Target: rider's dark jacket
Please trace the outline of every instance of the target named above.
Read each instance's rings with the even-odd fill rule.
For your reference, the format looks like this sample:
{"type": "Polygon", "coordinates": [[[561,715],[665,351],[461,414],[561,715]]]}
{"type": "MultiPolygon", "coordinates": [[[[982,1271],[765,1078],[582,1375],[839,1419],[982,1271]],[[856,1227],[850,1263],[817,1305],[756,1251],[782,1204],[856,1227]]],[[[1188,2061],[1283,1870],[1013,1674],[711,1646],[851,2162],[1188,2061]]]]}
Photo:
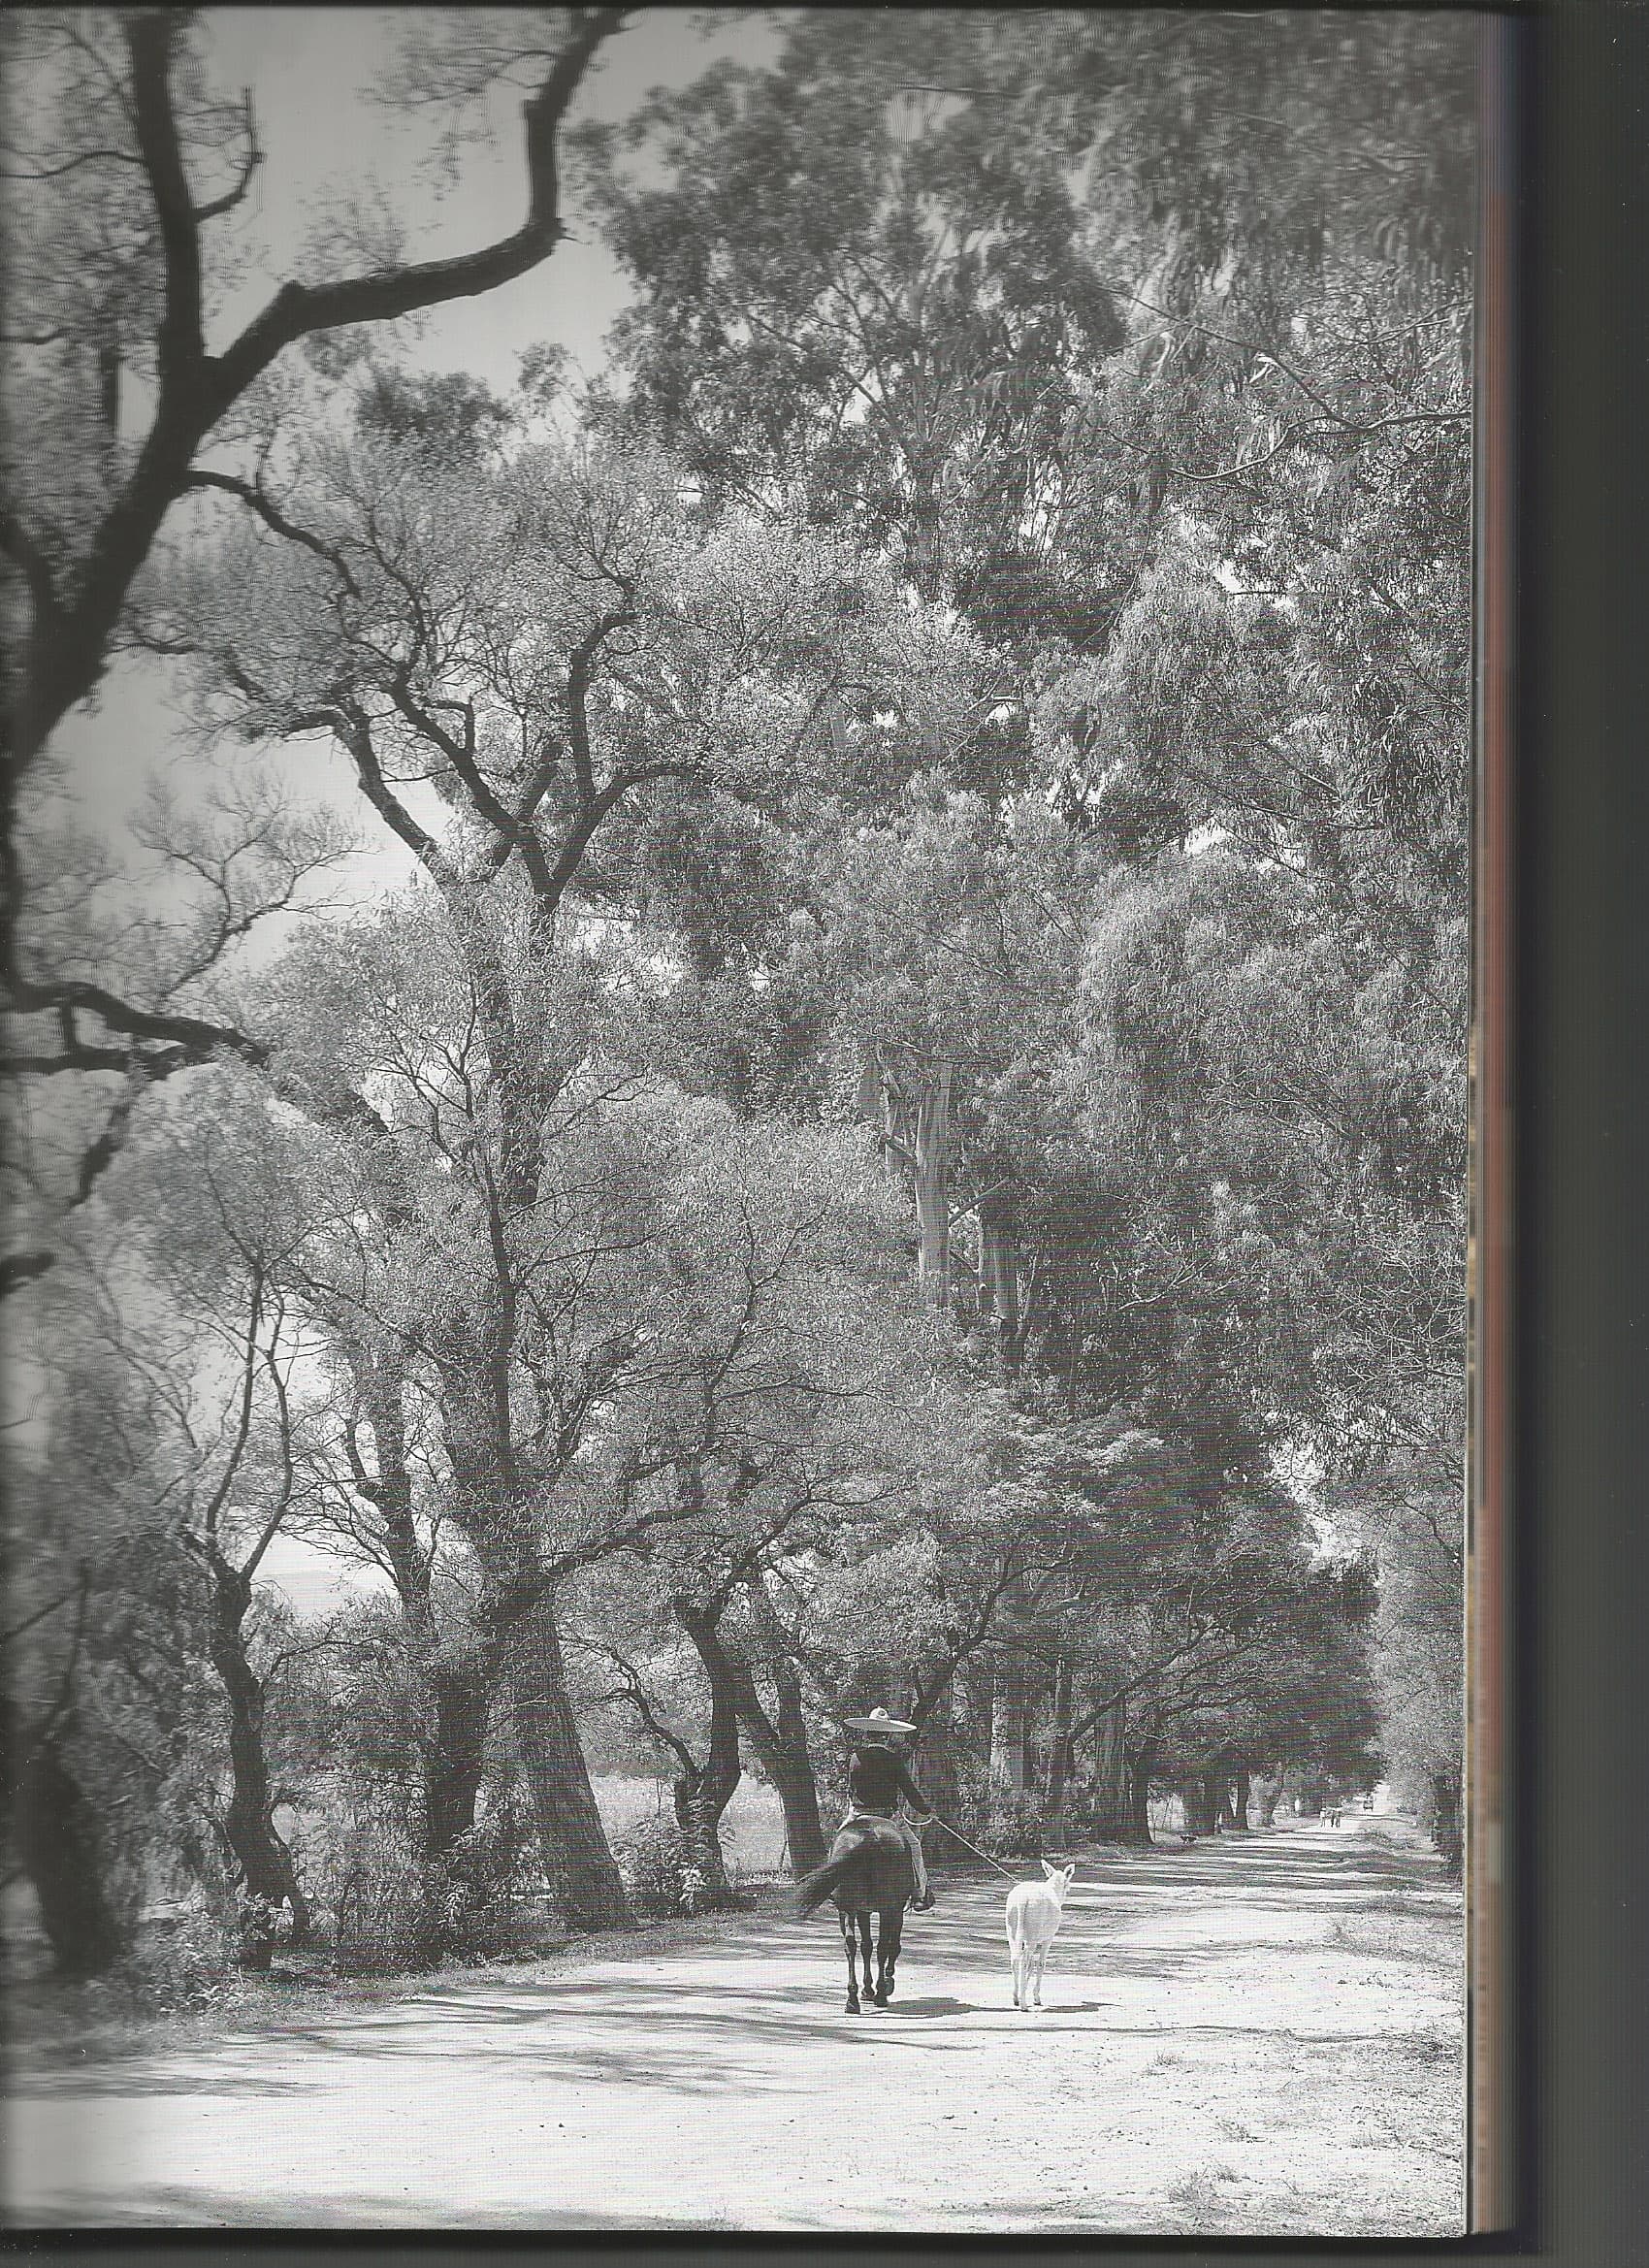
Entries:
{"type": "Polygon", "coordinates": [[[848,1785],[850,1800],[855,1810],[890,1817],[900,1793],[923,1816],[932,1809],[907,1769],[902,1758],[892,1751],[878,1747],[856,1749],[849,1765],[848,1785]]]}

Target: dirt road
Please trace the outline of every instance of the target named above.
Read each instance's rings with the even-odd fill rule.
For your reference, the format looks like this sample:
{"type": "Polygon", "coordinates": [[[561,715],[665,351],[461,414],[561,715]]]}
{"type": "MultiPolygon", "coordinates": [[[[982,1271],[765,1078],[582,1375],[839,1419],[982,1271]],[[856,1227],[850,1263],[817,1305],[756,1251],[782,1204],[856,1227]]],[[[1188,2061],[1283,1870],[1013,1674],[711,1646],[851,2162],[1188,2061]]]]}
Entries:
{"type": "Polygon", "coordinates": [[[1013,2011],[1001,1929],[1002,1883],[943,1886],[940,1908],[910,1920],[893,2007],[848,2018],[834,1917],[687,1928],[670,1943],[612,1939],[525,1971],[404,1993],[314,2023],[13,2081],[5,2185],[14,2225],[1208,2232],[1452,2235],[1460,2226],[1462,2103],[1460,1907],[1426,1854],[1346,1823],[1083,1864],[1051,1962],[1040,2016],[1013,2011]]]}

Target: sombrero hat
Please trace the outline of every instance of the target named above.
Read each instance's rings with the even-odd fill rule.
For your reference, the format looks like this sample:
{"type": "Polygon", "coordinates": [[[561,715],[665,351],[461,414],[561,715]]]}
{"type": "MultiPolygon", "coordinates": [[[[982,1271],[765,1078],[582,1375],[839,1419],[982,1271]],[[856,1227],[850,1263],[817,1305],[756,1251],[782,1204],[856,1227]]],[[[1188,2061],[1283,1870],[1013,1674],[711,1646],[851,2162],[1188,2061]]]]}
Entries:
{"type": "Polygon", "coordinates": [[[846,1729],[855,1732],[890,1734],[914,1734],[917,1729],[913,1724],[891,1718],[886,1708],[876,1707],[865,1717],[849,1717],[842,1720],[846,1729]]]}

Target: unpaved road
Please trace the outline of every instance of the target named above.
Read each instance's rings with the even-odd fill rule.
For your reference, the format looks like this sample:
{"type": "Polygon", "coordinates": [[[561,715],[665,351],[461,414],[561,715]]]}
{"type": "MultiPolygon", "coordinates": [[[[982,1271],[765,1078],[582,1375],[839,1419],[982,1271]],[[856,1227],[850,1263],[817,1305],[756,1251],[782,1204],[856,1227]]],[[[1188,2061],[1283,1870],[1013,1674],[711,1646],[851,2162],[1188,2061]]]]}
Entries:
{"type": "Polygon", "coordinates": [[[107,2062],[13,2076],[5,2183],[13,2225],[1179,2232],[1446,2235],[1460,2229],[1462,2100],[1460,1906],[1425,1854],[1347,1822],[1083,1864],[1051,1962],[1040,2016],[1012,2010],[997,1882],[943,1885],[940,1908],[910,1919],[893,2007],[848,2018],[839,1939],[829,1911],[807,1925],[755,1918],[679,1932],[667,1951],[638,1936],[482,1980],[418,1989],[318,2020],[107,2062]]]}

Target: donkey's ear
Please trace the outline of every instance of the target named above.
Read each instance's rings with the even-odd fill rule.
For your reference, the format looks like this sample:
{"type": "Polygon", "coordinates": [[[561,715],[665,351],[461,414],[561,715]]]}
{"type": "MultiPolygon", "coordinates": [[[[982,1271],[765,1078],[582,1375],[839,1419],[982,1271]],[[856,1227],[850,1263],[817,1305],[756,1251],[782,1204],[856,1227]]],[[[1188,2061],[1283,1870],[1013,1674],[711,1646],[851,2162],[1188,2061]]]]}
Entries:
{"type": "Polygon", "coordinates": [[[1058,1871],[1046,1858],[1041,1861],[1046,1879],[1052,1880],[1058,1871]]]}

